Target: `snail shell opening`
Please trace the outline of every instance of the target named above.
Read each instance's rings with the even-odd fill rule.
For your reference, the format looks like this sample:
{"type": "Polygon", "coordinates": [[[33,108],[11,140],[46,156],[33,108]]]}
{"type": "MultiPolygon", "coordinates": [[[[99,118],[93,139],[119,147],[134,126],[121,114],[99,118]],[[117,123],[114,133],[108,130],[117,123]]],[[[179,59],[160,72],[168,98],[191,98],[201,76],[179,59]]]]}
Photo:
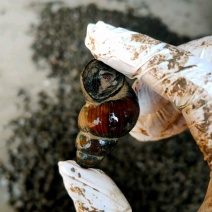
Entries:
{"type": "Polygon", "coordinates": [[[123,86],[125,80],[125,76],[108,66],[102,62],[101,62],[97,60],[93,60],[88,63],[83,72],[81,76],[82,76],[82,81],[84,88],[87,93],[93,100],[97,102],[101,102],[112,96],[114,96],[123,86]]]}

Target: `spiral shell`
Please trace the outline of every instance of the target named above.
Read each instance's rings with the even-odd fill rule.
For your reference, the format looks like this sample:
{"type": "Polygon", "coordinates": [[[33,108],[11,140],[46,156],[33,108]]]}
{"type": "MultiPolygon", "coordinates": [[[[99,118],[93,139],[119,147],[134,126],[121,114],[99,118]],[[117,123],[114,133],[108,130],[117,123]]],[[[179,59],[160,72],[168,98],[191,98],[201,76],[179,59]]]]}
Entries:
{"type": "Polygon", "coordinates": [[[104,157],[104,156],[112,151],[119,138],[127,134],[135,125],[139,115],[139,107],[137,97],[133,90],[127,82],[122,74],[101,62],[97,60],[92,60],[85,68],[81,75],[81,87],[86,100],[86,103],[81,110],[78,119],[78,123],[80,130],[76,140],[77,156],[77,162],[81,165],[87,167],[92,167],[98,164],[104,157]]]}

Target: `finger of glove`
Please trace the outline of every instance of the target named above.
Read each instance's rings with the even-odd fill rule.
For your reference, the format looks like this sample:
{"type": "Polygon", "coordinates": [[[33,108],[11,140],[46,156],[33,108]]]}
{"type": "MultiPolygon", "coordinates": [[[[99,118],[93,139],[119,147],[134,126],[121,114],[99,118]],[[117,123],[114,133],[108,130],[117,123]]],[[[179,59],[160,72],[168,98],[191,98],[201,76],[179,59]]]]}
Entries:
{"type": "Polygon", "coordinates": [[[116,185],[103,171],[96,169],[88,169],[82,168],[74,161],[67,161],[59,162],[59,171],[63,179],[64,184],[67,191],[69,195],[72,199],[74,203],[75,207],[77,211],[109,211],[113,212],[120,211],[131,212],[130,206],[126,199],[122,193],[116,185]]]}
{"type": "MultiPolygon", "coordinates": [[[[141,78],[134,81],[133,88],[138,97],[140,108],[140,115],[136,124],[130,134],[138,140],[143,141],[158,140],[173,136],[182,132],[187,128],[186,122],[180,111],[170,102],[161,96],[143,82],[141,78]]],[[[212,36],[202,38],[180,45],[179,47],[190,52],[195,55],[209,61],[212,61],[212,36]]]]}
{"type": "Polygon", "coordinates": [[[211,212],[212,210],[212,181],[211,176],[212,178],[212,171],[210,174],[210,179],[207,190],[204,200],[201,206],[198,211],[199,212],[211,212]]]}
{"type": "Polygon", "coordinates": [[[194,55],[208,61],[208,62],[212,62],[212,36],[207,36],[205,37],[191,41],[187,43],[183,44],[179,46],[178,47],[190,52],[194,55]]]}

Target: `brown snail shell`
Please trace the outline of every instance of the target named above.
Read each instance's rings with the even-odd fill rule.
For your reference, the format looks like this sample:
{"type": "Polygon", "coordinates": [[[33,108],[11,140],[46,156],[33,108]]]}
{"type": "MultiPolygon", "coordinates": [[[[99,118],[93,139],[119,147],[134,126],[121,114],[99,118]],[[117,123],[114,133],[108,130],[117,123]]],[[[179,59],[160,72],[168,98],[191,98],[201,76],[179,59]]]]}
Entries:
{"type": "Polygon", "coordinates": [[[86,103],[81,110],[78,119],[78,123],[80,130],[76,140],[77,156],[77,162],[81,165],[87,167],[92,167],[98,164],[104,157],[104,156],[112,151],[119,138],[127,134],[135,125],[139,115],[139,107],[137,97],[133,90],[127,82],[124,75],[120,73],[103,63],[97,60],[91,60],[85,68],[81,75],[81,87],[86,100],[86,103]]]}

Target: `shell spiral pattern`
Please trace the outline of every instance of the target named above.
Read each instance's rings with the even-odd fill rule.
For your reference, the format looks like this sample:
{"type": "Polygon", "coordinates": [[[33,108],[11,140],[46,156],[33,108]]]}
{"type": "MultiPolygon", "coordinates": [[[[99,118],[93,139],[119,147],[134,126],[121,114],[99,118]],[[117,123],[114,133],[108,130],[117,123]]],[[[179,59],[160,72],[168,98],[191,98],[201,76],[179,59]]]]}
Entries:
{"type": "Polygon", "coordinates": [[[120,73],[103,63],[97,60],[93,60],[88,63],[81,75],[81,86],[86,102],[86,103],[81,110],[78,119],[78,123],[80,131],[77,137],[76,141],[77,155],[77,163],[84,167],[93,167],[100,163],[104,157],[106,155],[112,151],[119,138],[129,133],[136,123],[139,115],[139,106],[136,94],[126,80],[124,75],[120,73]]]}

